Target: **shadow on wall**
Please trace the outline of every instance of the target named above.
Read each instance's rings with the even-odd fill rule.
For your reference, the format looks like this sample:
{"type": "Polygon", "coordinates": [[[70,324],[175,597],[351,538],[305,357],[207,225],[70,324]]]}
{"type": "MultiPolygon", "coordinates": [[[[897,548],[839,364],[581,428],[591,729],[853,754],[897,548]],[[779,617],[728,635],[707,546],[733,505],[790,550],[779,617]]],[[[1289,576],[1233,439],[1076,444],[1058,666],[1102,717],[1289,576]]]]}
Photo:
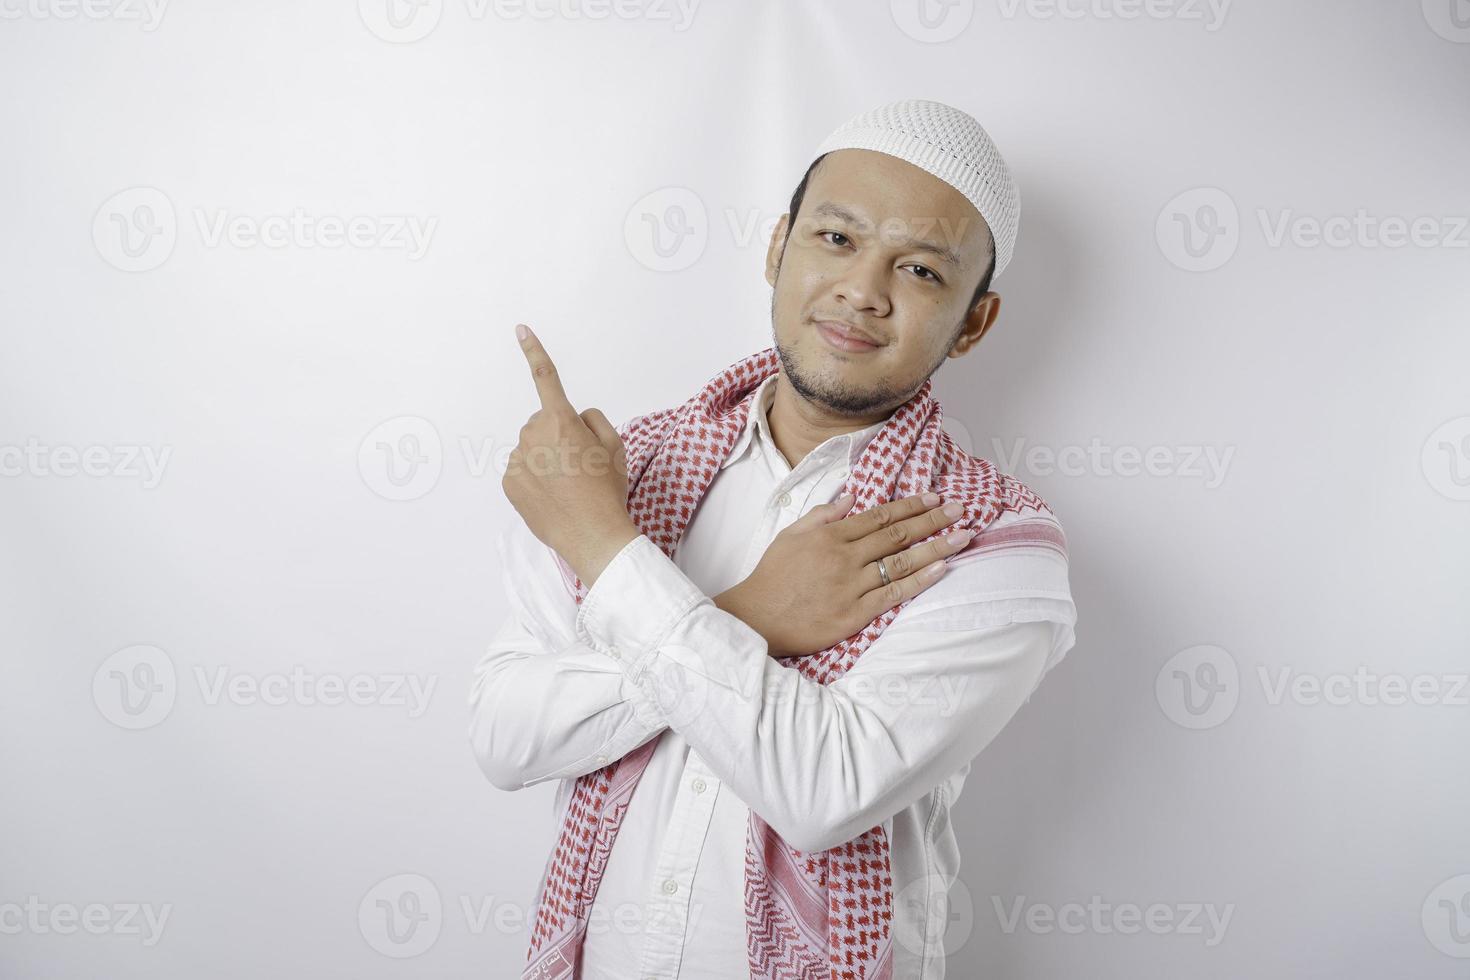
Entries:
{"type": "Polygon", "coordinates": [[[998,318],[980,344],[965,356],[942,365],[934,381],[948,420],[964,424],[974,441],[969,451],[994,461],[991,437],[1004,439],[1015,434],[994,430],[985,420],[1041,416],[1049,392],[1063,389],[1067,377],[1082,370],[1067,359],[1077,337],[1088,328],[1090,317],[1084,297],[1093,290],[1087,279],[1090,266],[1082,260],[1080,240],[1067,216],[1049,211],[1045,190],[1028,190],[1021,234],[1015,259],[993,286],[1003,301],[998,318]]]}
{"type": "MultiPolygon", "coordinates": [[[[975,760],[950,814],[962,858],[960,875],[952,890],[948,942],[951,969],[965,976],[993,970],[1004,976],[1027,976],[1027,944],[1008,941],[993,905],[997,897],[1009,909],[1018,895],[1037,895],[1039,884],[1055,879],[1071,845],[1089,847],[1116,834],[1122,847],[1137,828],[1108,825],[1117,786],[1131,782],[1119,770],[1133,769],[1147,752],[1153,718],[1130,716],[1121,700],[1096,694],[1116,690],[1124,673],[1147,679],[1152,667],[1128,662],[1156,646],[1153,638],[1137,635],[1148,628],[1141,605],[1130,602],[1125,569],[1105,567],[1104,562],[1127,563],[1128,555],[1095,553],[1087,544],[1108,538],[1078,523],[1084,506],[1071,507],[1067,495],[1083,491],[1084,482],[1048,486],[1042,494],[1061,519],[1068,536],[1070,582],[1078,612],[1077,643],[1013,720],[975,760]]],[[[1033,434],[1028,420],[1056,420],[1049,404],[1086,367],[1072,362],[1079,336],[1091,325],[1088,297],[1100,289],[1071,219],[1050,207],[1046,188],[1029,185],[1017,261],[996,284],[1003,303],[999,319],[979,347],[961,359],[943,365],[935,386],[946,413],[946,425],[970,452],[1003,466],[995,447],[1033,434]]]]}

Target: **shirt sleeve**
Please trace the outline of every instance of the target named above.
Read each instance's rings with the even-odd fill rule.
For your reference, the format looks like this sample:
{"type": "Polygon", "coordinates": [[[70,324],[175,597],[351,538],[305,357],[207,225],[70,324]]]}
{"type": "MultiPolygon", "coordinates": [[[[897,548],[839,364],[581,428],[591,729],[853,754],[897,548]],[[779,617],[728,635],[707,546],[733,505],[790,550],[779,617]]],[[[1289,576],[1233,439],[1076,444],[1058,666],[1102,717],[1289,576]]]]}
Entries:
{"type": "Polygon", "coordinates": [[[596,770],[634,750],[667,726],[610,659],[576,639],[573,627],[577,607],[548,548],[515,515],[496,541],[510,613],[475,667],[469,698],[471,713],[469,735],[475,759],[490,782],[502,790],[516,790],[555,778],[571,778],[596,770]]]}
{"type": "MultiPolygon", "coordinates": [[[[765,639],[738,618],[716,607],[650,539],[640,534],[614,557],[585,596],[574,625],[584,643],[620,666],[640,698],[652,706],[730,788],[796,849],[818,852],[852,839],[910,805],[978,754],[1001,730],[1072,643],[1075,614],[1065,583],[1065,559],[1051,559],[1050,580],[1034,590],[1017,588],[1016,566],[999,556],[955,563],[946,577],[910,602],[842,677],[824,686],[768,655],[765,639]]],[[[1047,562],[1030,554],[1020,561],[1047,562]]]]}

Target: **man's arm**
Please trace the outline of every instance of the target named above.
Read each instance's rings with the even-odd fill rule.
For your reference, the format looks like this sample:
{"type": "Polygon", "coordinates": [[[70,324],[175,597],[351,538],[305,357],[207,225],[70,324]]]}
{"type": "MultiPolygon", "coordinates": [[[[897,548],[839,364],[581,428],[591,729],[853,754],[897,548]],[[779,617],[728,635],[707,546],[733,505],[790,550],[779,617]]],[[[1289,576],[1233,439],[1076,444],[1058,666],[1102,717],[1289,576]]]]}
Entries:
{"type": "Polygon", "coordinates": [[[761,634],[713,604],[649,538],[640,534],[610,561],[589,591],[575,619],[578,638],[619,665],[641,695],[733,791],[793,846],[810,852],[833,847],[877,825],[925,794],[984,748],[1031,694],[1041,677],[1072,645],[1075,614],[1066,583],[1065,559],[1042,554],[1000,555],[958,561],[942,581],[912,601],[844,676],[825,687],[771,658],[761,634]]]}
{"type": "Polygon", "coordinates": [[[503,790],[516,790],[555,778],[570,778],[594,771],[634,750],[667,726],[612,660],[578,640],[573,630],[577,606],[561,580],[560,572],[548,548],[534,538],[515,514],[497,540],[506,595],[512,605],[509,616],[475,667],[469,702],[471,709],[469,735],[476,760],[491,783],[503,790]]]}

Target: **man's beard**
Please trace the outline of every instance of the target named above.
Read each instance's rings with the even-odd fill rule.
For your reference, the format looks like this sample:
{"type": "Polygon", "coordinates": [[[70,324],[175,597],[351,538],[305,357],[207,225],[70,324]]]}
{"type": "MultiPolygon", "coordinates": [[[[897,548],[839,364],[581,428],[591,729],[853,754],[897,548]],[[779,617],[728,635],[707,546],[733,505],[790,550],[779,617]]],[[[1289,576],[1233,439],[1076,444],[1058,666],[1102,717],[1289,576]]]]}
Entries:
{"type": "MultiPolygon", "coordinates": [[[[822,406],[839,415],[870,416],[882,411],[891,412],[907,402],[943,363],[958,340],[963,324],[956,329],[950,343],[931,367],[905,390],[885,376],[877,386],[860,388],[838,383],[829,383],[806,372],[794,350],[776,340],[775,317],[775,292],[773,288],[771,305],[773,341],[781,367],[794,391],[808,401],[822,406]]],[[[803,322],[798,329],[816,330],[815,325],[803,322]]]]}

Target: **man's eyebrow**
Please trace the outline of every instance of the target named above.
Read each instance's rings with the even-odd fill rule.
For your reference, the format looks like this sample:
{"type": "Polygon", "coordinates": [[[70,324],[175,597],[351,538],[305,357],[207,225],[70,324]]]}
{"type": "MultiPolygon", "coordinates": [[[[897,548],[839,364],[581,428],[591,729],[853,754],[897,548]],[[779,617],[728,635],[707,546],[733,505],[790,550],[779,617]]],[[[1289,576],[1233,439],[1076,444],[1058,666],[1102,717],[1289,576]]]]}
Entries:
{"type": "MultiPolygon", "coordinates": [[[[964,268],[964,264],[952,248],[923,239],[910,238],[903,242],[908,248],[933,254],[957,268],[964,268]]],[[[862,221],[848,209],[839,204],[828,202],[822,202],[813,208],[813,214],[827,215],[852,225],[864,225],[862,221]]]]}

